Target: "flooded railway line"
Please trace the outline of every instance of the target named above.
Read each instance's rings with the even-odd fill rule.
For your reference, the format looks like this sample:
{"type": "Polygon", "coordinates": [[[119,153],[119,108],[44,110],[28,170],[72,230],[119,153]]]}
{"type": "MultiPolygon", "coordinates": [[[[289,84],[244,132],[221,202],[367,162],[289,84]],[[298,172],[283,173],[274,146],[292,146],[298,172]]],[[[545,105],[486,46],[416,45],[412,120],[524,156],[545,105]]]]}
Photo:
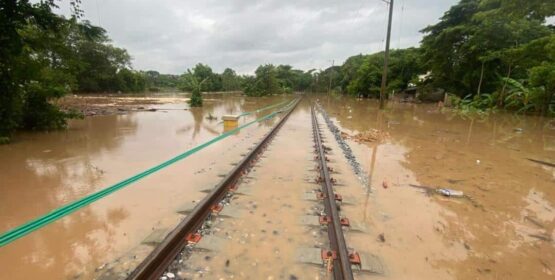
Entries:
{"type": "Polygon", "coordinates": [[[273,137],[288,118],[299,102],[299,100],[296,100],[277,124],[272,129],[232,170],[229,174],[225,176],[219,184],[212,189],[206,197],[196,204],[189,214],[185,218],[175,229],[171,231],[161,244],[157,246],[137,268],[129,275],[128,279],[157,279],[164,274],[175,260],[181,258],[188,244],[197,244],[202,238],[202,231],[206,226],[206,222],[210,220],[212,215],[218,214],[224,207],[224,202],[231,193],[237,190],[236,185],[242,176],[248,173],[249,169],[253,166],[255,161],[261,154],[273,137]]]}
{"type": "MultiPolygon", "coordinates": [[[[287,222],[281,223],[276,217],[275,224],[281,224],[271,233],[278,238],[292,240],[292,235],[303,235],[308,232],[312,231],[312,239],[305,239],[298,243],[306,245],[289,252],[288,258],[300,268],[299,272],[290,274],[289,279],[305,278],[301,271],[307,271],[319,279],[332,277],[334,279],[354,279],[353,271],[383,274],[383,268],[378,258],[369,254],[360,254],[346,243],[344,229],[348,232],[351,225],[349,218],[341,215],[342,196],[333,189],[337,181],[330,176],[333,172],[328,155],[331,148],[325,145],[316,110],[310,105],[310,118],[311,129],[305,129],[304,133],[312,136],[311,146],[314,150],[307,162],[307,166],[317,165],[310,173],[304,175],[305,183],[301,186],[292,186],[301,196],[305,204],[304,213],[292,211],[272,214],[282,216],[292,216],[296,219],[301,218],[296,223],[301,230],[296,232],[293,228],[288,234],[287,222]],[[280,232],[286,233],[284,237],[279,237],[280,232]],[[307,195],[316,197],[308,200],[307,195]]],[[[225,255],[234,250],[216,249],[224,240],[213,235],[214,232],[220,231],[227,226],[217,224],[225,220],[219,217],[238,218],[233,214],[225,214],[224,208],[230,212],[237,211],[237,206],[232,205],[233,196],[247,191],[248,186],[243,186],[248,179],[257,176],[249,174],[254,167],[268,165],[264,163],[258,164],[269,144],[294,110],[297,104],[296,103],[274,127],[233,169],[203,200],[195,204],[191,211],[174,230],[170,232],[167,236],[128,277],[128,279],[187,279],[198,277],[222,276],[214,275],[184,274],[182,270],[193,256],[204,261],[214,258],[208,253],[212,250],[221,251],[215,255],[225,255]]],[[[227,268],[234,258],[228,258],[223,263],[227,268]]],[[[246,278],[263,276],[246,272],[246,278]]],[[[261,189],[265,187],[254,183],[251,187],[261,189]]],[[[251,200],[247,204],[257,207],[256,203],[251,200]]],[[[277,255],[281,252],[277,248],[273,253],[277,255]]],[[[278,143],[275,148],[283,148],[278,143]]],[[[226,233],[231,242],[232,237],[226,233]]],[[[282,265],[287,266],[285,259],[282,265]]],[[[283,272],[279,278],[284,278],[283,272]]],[[[208,269],[203,273],[210,273],[208,269]]],[[[267,232],[261,228],[261,232],[267,232]]],[[[251,247],[257,247],[254,243],[251,247]]]]}
{"type": "MultiPolygon", "coordinates": [[[[359,251],[361,263],[375,260],[364,257],[366,251],[375,254],[388,266],[383,276],[359,272],[360,266],[350,265],[356,279],[460,279],[501,277],[505,279],[551,279],[553,270],[553,151],[554,127],[530,117],[517,120],[499,112],[483,122],[474,122],[427,105],[390,104],[391,110],[379,111],[374,101],[318,96],[316,110],[325,151],[335,193],[341,194],[339,217],[348,218],[350,226],[342,226],[348,252],[359,251]],[[469,200],[443,196],[428,196],[428,190],[410,186],[427,186],[459,190],[475,199],[480,208],[469,200]],[[387,137],[361,143],[357,137],[375,131],[387,133],[387,137]]],[[[244,176],[234,185],[238,187],[232,196],[227,194],[221,202],[225,207],[204,222],[200,230],[204,236],[198,243],[187,245],[164,273],[165,279],[328,279],[334,275],[326,269],[341,267],[323,260],[321,250],[332,250],[326,226],[320,223],[327,215],[322,199],[322,181],[315,157],[311,103],[304,99],[244,176]],[[306,258],[299,261],[299,250],[306,258]]],[[[3,248],[0,257],[10,278],[21,279],[42,275],[44,279],[125,279],[153,249],[219,182],[281,118],[281,114],[241,132],[166,170],[78,212],[3,248]]],[[[156,164],[180,150],[186,150],[227,130],[211,117],[249,111],[286,98],[251,99],[225,96],[224,101],[208,101],[203,108],[155,113],[135,112],[127,115],[91,117],[72,123],[69,131],[32,135],[38,137],[3,147],[4,163],[0,168],[7,179],[2,189],[3,225],[5,229],[121,179],[122,175],[156,164]],[[32,200],[35,207],[25,207],[32,200]]],[[[263,115],[256,113],[241,120],[246,123],[263,115]]],[[[176,108],[176,104],[166,104],[162,108],[176,108]]]]}
{"type": "Polygon", "coordinates": [[[330,177],[330,170],[327,165],[326,148],[323,143],[317,118],[313,107],[311,107],[312,124],[315,146],[317,152],[318,170],[320,170],[320,176],[317,181],[322,183],[322,191],[317,193],[317,196],[323,200],[325,207],[324,215],[319,217],[320,223],[326,226],[328,233],[330,246],[330,250],[322,249],[321,255],[323,260],[327,265],[328,271],[333,271],[334,279],[353,279],[353,273],[351,268],[351,264],[360,265],[360,258],[357,252],[353,252],[349,253],[343,232],[342,226],[349,226],[349,219],[339,217],[338,205],[335,203],[342,200],[341,196],[335,193],[333,186],[334,179],[330,177]]]}

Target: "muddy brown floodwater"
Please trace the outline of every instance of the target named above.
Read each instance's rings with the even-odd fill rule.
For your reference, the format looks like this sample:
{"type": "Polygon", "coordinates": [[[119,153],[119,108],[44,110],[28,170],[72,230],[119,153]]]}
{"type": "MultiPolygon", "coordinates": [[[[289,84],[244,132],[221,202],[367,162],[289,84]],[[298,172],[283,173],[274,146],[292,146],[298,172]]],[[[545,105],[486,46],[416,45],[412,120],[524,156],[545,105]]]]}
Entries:
{"type": "MultiPolygon", "coordinates": [[[[317,227],[310,227],[300,221],[304,216],[317,214],[320,202],[306,199],[307,194],[317,189],[309,106],[317,100],[339,128],[361,166],[371,188],[366,188],[357,177],[322,115],[318,117],[333,172],[338,184],[335,191],[344,197],[340,213],[364,230],[345,232],[348,247],[378,257],[386,270],[383,275],[355,271],[357,279],[553,279],[555,270],[555,168],[528,160],[528,158],[555,163],[555,120],[498,113],[485,117],[470,118],[430,105],[390,103],[385,111],[378,111],[376,101],[322,96],[307,97],[300,103],[239,188],[244,194],[234,196],[230,203],[239,215],[214,219],[213,234],[219,245],[215,251],[194,251],[175,272],[179,278],[232,279],[329,279],[323,267],[300,264],[296,256],[300,248],[327,246],[326,233],[317,227]],[[446,188],[464,192],[465,197],[444,197],[430,190],[446,188]]],[[[94,116],[71,122],[67,131],[18,134],[13,144],[0,146],[0,228],[2,232],[74,200],[117,182],[216,136],[224,131],[219,119],[224,114],[251,111],[292,97],[247,98],[237,95],[210,95],[202,108],[188,110],[182,97],[154,101],[155,112],[134,110],[143,105],[123,99],[127,114],[94,116]]],[[[176,212],[185,204],[203,197],[206,189],[216,184],[254,143],[277,121],[271,120],[248,128],[182,161],[119,191],[0,249],[1,278],[86,279],[101,277],[108,267],[121,277],[142,259],[154,247],[141,243],[150,233],[174,227],[184,216],[176,212]]],[[[243,120],[247,122],[268,112],[260,112],[243,120]]],[[[110,102],[99,96],[99,108],[110,102]]]]}
{"type": "MultiPolygon", "coordinates": [[[[5,231],[56,208],[111,185],[153,166],[212,138],[223,132],[221,115],[248,111],[293,98],[289,96],[257,99],[231,95],[208,95],[203,107],[188,110],[184,99],[165,104],[156,104],[157,112],[132,112],[128,114],[95,116],[70,122],[68,130],[45,133],[23,133],[16,136],[12,144],[0,146],[0,232],[5,231]]],[[[1,278],[18,279],[40,278],[45,279],[90,279],[99,268],[137,247],[145,237],[155,230],[173,227],[181,217],[175,212],[185,201],[198,200],[206,194],[200,191],[214,185],[221,179],[218,175],[227,173],[247,149],[268,130],[276,119],[272,119],[249,127],[161,171],[123,189],[31,234],[0,248],[1,278]]],[[[241,121],[246,122],[270,112],[266,111],[248,116],[241,121]]]]}
{"type": "Polygon", "coordinates": [[[555,168],[526,160],[530,158],[553,163],[555,159],[555,120],[501,113],[479,118],[462,117],[447,110],[439,110],[435,105],[389,104],[387,110],[380,112],[373,100],[321,97],[320,102],[335,123],[349,136],[376,129],[386,136],[372,142],[360,143],[347,140],[371,179],[372,193],[368,194],[368,202],[359,208],[359,215],[372,227],[372,233],[366,238],[358,236],[366,245],[367,249],[382,257],[391,279],[553,279],[555,271],[555,168]],[[423,189],[411,187],[411,185],[462,190],[469,198],[445,197],[433,194],[427,195],[423,189]],[[384,241],[377,237],[383,233],[384,241]]]}

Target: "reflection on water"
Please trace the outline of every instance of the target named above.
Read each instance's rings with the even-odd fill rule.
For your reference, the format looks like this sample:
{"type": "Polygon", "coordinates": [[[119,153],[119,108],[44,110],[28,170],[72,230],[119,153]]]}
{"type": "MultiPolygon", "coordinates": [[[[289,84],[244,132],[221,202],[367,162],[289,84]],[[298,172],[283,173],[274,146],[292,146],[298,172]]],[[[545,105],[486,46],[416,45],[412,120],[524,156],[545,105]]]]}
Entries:
{"type": "MultiPolygon", "coordinates": [[[[0,231],[5,231],[56,208],[115,183],[170,158],[223,132],[222,115],[254,110],[272,103],[283,101],[285,97],[253,99],[230,95],[209,95],[202,108],[185,109],[187,104],[169,104],[158,106],[157,112],[138,112],[127,115],[97,116],[71,122],[68,130],[44,133],[26,133],[18,135],[13,144],[0,146],[0,231]],[[206,118],[212,116],[219,119],[206,118]]],[[[39,276],[48,279],[55,279],[78,276],[89,278],[96,268],[135,246],[170,213],[190,194],[191,188],[204,187],[218,178],[215,174],[227,171],[237,156],[230,148],[246,145],[257,132],[254,125],[248,132],[233,136],[170,168],[158,175],[153,175],[131,186],[78,211],[0,249],[0,260],[4,274],[15,280],[39,276]]],[[[246,117],[243,122],[251,120],[255,117],[246,117]]],[[[271,125],[264,122],[263,127],[271,125]]],[[[192,197],[203,195],[195,193],[192,197]]]]}
{"type": "MultiPolygon", "coordinates": [[[[190,133],[193,140],[200,133],[201,127],[208,132],[213,135],[218,135],[219,131],[213,127],[216,121],[216,120],[212,118],[212,112],[214,111],[215,103],[207,103],[202,107],[190,108],[189,111],[194,121],[192,124],[185,125],[184,127],[179,129],[178,133],[183,134],[187,134],[192,129],[194,130],[190,133]],[[203,119],[207,118],[206,121],[203,119]]],[[[235,105],[230,107],[234,110],[235,105]]],[[[236,102],[229,102],[233,105],[236,102]]]]}
{"type": "MultiPolygon", "coordinates": [[[[467,256],[459,259],[439,258],[433,265],[438,269],[448,269],[454,278],[465,279],[483,278],[502,279],[550,279],[555,271],[555,173],[554,169],[526,160],[530,158],[555,163],[555,123],[553,119],[498,113],[480,117],[460,116],[448,110],[442,110],[433,105],[399,104],[389,104],[386,110],[379,114],[376,101],[349,98],[319,97],[320,102],[343,130],[351,134],[376,129],[386,131],[390,136],[385,142],[362,145],[352,143],[367,169],[372,180],[377,202],[387,209],[387,203],[398,203],[394,199],[390,202],[379,201],[393,193],[416,192],[402,181],[405,174],[414,174],[417,182],[424,186],[450,188],[463,191],[477,204],[451,198],[433,197],[430,203],[438,203],[445,211],[440,212],[445,228],[439,227],[440,239],[452,246],[463,248],[467,256]],[[381,186],[383,181],[389,181],[395,188],[386,190],[381,186]],[[390,168],[391,161],[400,163],[404,168],[390,168]],[[394,159],[398,150],[403,155],[394,159]]],[[[427,215],[413,211],[412,215],[427,215]]]]}
{"type": "Polygon", "coordinates": [[[0,229],[5,230],[43,213],[43,209],[49,209],[69,202],[74,198],[88,193],[90,189],[97,185],[104,171],[93,165],[94,158],[103,153],[109,153],[118,148],[120,144],[136,130],[137,124],[133,116],[107,116],[89,119],[72,124],[70,130],[61,132],[53,132],[41,134],[23,134],[13,145],[0,146],[0,168],[2,176],[0,212],[2,223],[0,229]],[[33,202],[30,208],[28,202],[33,202]]]}
{"type": "Polygon", "coordinates": [[[315,186],[306,180],[316,174],[312,157],[312,134],[309,102],[301,102],[271,142],[270,146],[244,179],[237,186],[239,191],[244,190],[246,195],[234,195],[228,207],[234,207],[238,213],[237,217],[229,218],[224,215],[213,221],[211,237],[216,238],[219,249],[215,251],[205,251],[197,250],[181,265],[177,267],[175,272],[177,276],[186,279],[318,279],[326,274],[316,266],[301,265],[295,258],[300,248],[306,247],[327,241],[323,235],[299,222],[299,217],[305,215],[307,210],[313,207],[313,202],[304,200],[302,194],[312,190],[315,186]]]}
{"type": "MultiPolygon", "coordinates": [[[[132,116],[105,116],[73,123],[68,131],[39,134],[23,134],[14,144],[0,147],[0,173],[2,177],[0,185],[0,230],[5,231],[39,215],[89,193],[101,184],[104,171],[95,166],[95,159],[103,153],[110,153],[118,148],[120,144],[133,134],[137,127],[136,119],[132,116]]],[[[4,272],[12,278],[18,278],[30,271],[35,275],[49,275],[49,271],[80,270],[80,264],[88,263],[91,258],[100,258],[104,251],[110,249],[111,240],[99,240],[91,238],[96,230],[110,231],[111,227],[117,226],[127,215],[124,209],[109,211],[118,215],[109,215],[107,220],[95,214],[89,207],[67,218],[61,223],[49,227],[39,234],[28,236],[25,241],[0,248],[0,263],[4,264],[4,272]]],[[[109,238],[109,234],[104,234],[104,238],[109,238]]]]}

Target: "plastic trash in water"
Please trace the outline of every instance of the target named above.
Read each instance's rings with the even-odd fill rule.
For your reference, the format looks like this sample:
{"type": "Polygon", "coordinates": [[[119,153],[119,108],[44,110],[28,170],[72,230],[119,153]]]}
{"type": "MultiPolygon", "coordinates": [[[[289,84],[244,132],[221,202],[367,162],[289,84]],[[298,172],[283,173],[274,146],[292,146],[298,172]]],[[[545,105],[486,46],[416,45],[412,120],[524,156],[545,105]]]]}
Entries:
{"type": "Polygon", "coordinates": [[[465,194],[461,191],[449,189],[443,188],[439,188],[441,189],[437,189],[437,192],[445,196],[450,197],[463,197],[464,195],[465,194]]]}

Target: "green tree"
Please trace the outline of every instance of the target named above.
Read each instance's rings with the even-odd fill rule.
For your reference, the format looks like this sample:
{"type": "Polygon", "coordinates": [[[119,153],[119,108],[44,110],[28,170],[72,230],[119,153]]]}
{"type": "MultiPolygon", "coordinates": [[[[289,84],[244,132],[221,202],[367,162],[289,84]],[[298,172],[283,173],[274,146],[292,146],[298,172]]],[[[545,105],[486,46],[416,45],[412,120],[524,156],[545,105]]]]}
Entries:
{"type": "Polygon", "coordinates": [[[202,94],[200,90],[200,84],[197,86],[193,87],[191,97],[189,101],[189,105],[192,107],[202,107],[203,103],[202,96],[202,94]]]}
{"type": "Polygon", "coordinates": [[[63,127],[66,123],[65,119],[73,115],[61,111],[49,102],[53,99],[58,98],[67,92],[72,82],[71,76],[65,74],[68,66],[65,59],[68,52],[62,41],[59,31],[63,28],[64,20],[52,13],[51,8],[53,3],[49,1],[32,4],[27,1],[6,0],[0,2],[0,126],[0,142],[6,142],[14,130],[19,128],[32,129],[46,129],[63,127]]]}
{"type": "Polygon", "coordinates": [[[553,29],[545,25],[545,17],[555,13],[554,4],[546,4],[550,1],[500,0],[462,0],[447,11],[437,24],[427,27],[422,31],[426,34],[422,41],[424,67],[431,70],[433,84],[461,96],[467,96],[471,97],[485,93],[502,92],[491,96],[499,99],[495,104],[503,105],[506,83],[501,77],[510,78],[524,78],[528,73],[523,64],[524,60],[511,50],[553,33],[553,29]]]}
{"type": "Polygon", "coordinates": [[[229,68],[226,68],[221,75],[222,86],[222,90],[227,91],[235,91],[240,89],[241,87],[241,80],[240,76],[237,75],[235,71],[229,68]]]}
{"type": "MultiPolygon", "coordinates": [[[[342,75],[336,83],[342,87],[343,91],[351,95],[369,97],[377,97],[380,91],[382,71],[383,67],[383,52],[363,56],[361,55],[350,57],[341,68],[342,75]]],[[[390,79],[388,85],[388,92],[405,90],[409,83],[417,78],[418,75],[424,72],[421,62],[420,50],[416,48],[393,50],[390,53],[390,60],[389,67],[390,79]]]]}
{"type": "Polygon", "coordinates": [[[130,70],[130,57],[125,50],[111,45],[104,29],[92,25],[87,21],[79,21],[78,17],[83,15],[79,5],[80,1],[70,1],[74,15],[69,19],[54,14],[51,9],[56,5],[54,0],[41,1],[34,3],[24,0],[8,0],[0,2],[0,142],[5,142],[16,129],[53,129],[65,127],[67,118],[79,116],[75,113],[62,111],[51,102],[71,91],[144,91],[145,81],[141,73],[130,70]]]}
{"type": "Polygon", "coordinates": [[[254,79],[248,79],[244,90],[246,95],[253,96],[260,96],[281,93],[281,89],[278,80],[276,76],[276,67],[271,64],[268,64],[259,66],[256,70],[254,79]]]}
{"type": "Polygon", "coordinates": [[[202,80],[190,70],[186,70],[188,71],[182,76],[182,87],[186,89],[191,91],[191,97],[189,103],[191,107],[202,107],[203,103],[202,96],[202,89],[205,83],[209,81],[210,77],[209,75],[205,76],[202,80]]]}
{"type": "Polygon", "coordinates": [[[364,56],[361,54],[349,57],[343,64],[340,71],[342,73],[341,80],[339,84],[341,88],[342,92],[347,92],[347,88],[350,83],[356,78],[358,70],[361,66],[364,60],[364,56]]]}
{"type": "Polygon", "coordinates": [[[139,92],[144,90],[146,86],[146,77],[142,73],[130,70],[126,68],[122,68],[124,69],[119,70],[115,77],[117,81],[116,85],[119,90],[123,92],[139,92]]]}
{"type": "Polygon", "coordinates": [[[358,68],[353,80],[351,80],[347,86],[347,93],[354,96],[375,97],[379,96],[381,76],[383,64],[383,60],[380,56],[376,55],[372,55],[366,57],[363,62],[362,65],[358,68]]]}
{"type": "Polygon", "coordinates": [[[146,87],[151,91],[158,91],[162,89],[175,89],[178,87],[179,79],[179,75],[166,74],[162,74],[157,71],[151,70],[143,72],[143,75],[146,80],[146,87]]]}

